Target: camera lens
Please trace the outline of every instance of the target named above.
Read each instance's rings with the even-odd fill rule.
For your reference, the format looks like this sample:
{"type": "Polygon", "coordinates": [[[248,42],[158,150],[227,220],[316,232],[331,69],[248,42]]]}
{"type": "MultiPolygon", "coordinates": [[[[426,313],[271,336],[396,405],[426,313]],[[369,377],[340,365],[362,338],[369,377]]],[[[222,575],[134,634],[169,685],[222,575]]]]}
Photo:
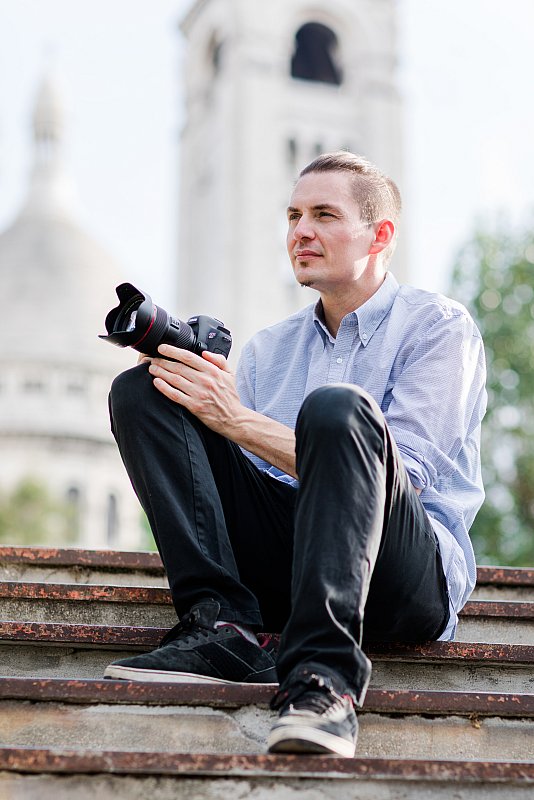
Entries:
{"type": "Polygon", "coordinates": [[[164,342],[185,349],[195,351],[197,340],[195,333],[189,324],[169,316],[165,310],[153,303],[151,297],[137,289],[131,284],[126,283],[118,286],[116,290],[120,302],[119,306],[111,310],[106,317],[106,328],[109,335],[100,337],[120,347],[130,346],[140,352],[154,357],[158,355],[158,346],[164,342]]]}

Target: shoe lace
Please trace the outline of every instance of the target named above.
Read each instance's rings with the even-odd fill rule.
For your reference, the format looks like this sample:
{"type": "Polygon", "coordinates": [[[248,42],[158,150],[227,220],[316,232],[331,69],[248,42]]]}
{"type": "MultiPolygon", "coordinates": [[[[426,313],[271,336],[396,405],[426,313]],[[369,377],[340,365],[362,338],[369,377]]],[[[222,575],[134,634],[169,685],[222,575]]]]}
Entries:
{"type": "Polygon", "coordinates": [[[203,637],[208,633],[213,633],[216,629],[199,621],[197,615],[193,612],[188,612],[183,615],[178,623],[165,634],[158,647],[162,647],[172,642],[178,640],[198,640],[203,637]]]}
{"type": "Polygon", "coordinates": [[[310,673],[299,678],[289,686],[287,690],[278,691],[271,702],[271,708],[283,712],[291,708],[295,710],[307,710],[319,714],[326,714],[333,713],[339,706],[345,702],[345,697],[336,692],[330,679],[314,673],[310,673]]]}

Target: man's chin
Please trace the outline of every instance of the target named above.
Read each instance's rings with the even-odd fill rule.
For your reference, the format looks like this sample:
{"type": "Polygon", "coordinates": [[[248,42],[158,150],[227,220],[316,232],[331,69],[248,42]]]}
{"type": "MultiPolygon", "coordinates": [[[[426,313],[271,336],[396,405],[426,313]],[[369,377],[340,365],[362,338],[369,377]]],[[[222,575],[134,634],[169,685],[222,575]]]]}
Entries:
{"type": "Polygon", "coordinates": [[[315,282],[314,280],[310,278],[311,279],[306,279],[298,280],[299,285],[304,288],[315,288],[315,282]]]}

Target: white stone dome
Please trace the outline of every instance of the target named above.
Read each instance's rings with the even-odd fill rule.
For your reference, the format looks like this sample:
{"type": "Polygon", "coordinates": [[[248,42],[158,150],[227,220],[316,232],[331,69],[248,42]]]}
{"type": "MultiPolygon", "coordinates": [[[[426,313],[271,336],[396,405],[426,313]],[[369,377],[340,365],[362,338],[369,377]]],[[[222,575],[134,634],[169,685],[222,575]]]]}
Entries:
{"type": "Polygon", "coordinates": [[[124,279],[118,266],[110,256],[77,222],[75,192],[63,166],[62,152],[63,113],[57,86],[51,78],[46,78],[39,90],[33,117],[35,158],[27,199],[19,215],[11,227],[0,236],[0,284],[2,288],[2,312],[0,316],[0,361],[31,358],[55,362],[81,364],[88,368],[120,369],[127,364],[125,356],[97,338],[99,333],[105,333],[104,320],[109,308],[116,304],[115,285],[124,279]]]}
{"type": "Polygon", "coordinates": [[[23,213],[0,238],[0,284],[2,288],[2,310],[0,322],[1,361],[28,358],[65,363],[82,364],[86,367],[120,370],[125,364],[124,355],[96,337],[105,332],[104,320],[108,310],[118,302],[113,288],[122,279],[119,268],[106,252],[70,218],[23,213]]]}

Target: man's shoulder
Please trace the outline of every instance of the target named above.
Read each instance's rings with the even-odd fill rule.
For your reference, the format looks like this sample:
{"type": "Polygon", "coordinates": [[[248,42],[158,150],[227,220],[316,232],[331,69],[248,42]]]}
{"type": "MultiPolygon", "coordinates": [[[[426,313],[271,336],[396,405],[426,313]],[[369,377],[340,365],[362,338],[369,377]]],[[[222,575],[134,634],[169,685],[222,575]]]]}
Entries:
{"type": "Polygon", "coordinates": [[[425,316],[429,324],[440,320],[455,319],[462,319],[467,321],[475,327],[470,313],[463,304],[441,293],[429,291],[405,284],[401,284],[395,299],[395,304],[406,312],[417,315],[421,314],[425,316]]]}

